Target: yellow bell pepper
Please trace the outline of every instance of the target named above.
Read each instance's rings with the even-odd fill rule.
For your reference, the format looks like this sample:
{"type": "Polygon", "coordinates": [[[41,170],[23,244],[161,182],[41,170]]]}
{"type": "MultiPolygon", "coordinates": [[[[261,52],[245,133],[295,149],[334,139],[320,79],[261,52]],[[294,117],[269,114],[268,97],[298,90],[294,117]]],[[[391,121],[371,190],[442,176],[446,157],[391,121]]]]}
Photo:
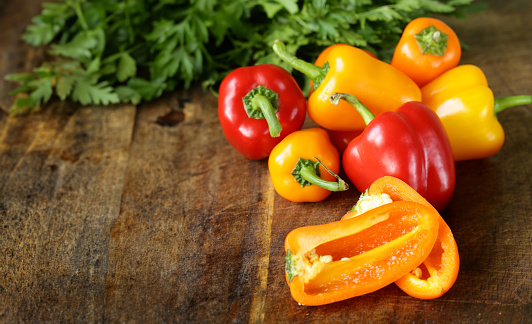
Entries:
{"type": "Polygon", "coordinates": [[[473,65],[461,65],[444,73],[426,85],[421,89],[423,102],[439,116],[448,135],[453,152],[455,161],[459,161],[486,158],[496,154],[502,147],[504,140],[504,130],[495,115],[507,108],[532,103],[532,96],[524,95],[495,98],[492,91],[488,86],[487,79],[481,69],[473,65]]]}

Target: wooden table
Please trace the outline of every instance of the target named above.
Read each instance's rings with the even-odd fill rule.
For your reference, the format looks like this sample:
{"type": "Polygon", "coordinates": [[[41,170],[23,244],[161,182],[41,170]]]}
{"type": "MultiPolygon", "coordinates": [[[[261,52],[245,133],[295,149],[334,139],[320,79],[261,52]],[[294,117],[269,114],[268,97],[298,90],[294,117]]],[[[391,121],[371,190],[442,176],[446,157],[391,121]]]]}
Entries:
{"type": "MultiPolygon", "coordinates": [[[[299,322],[531,323],[532,319],[532,158],[532,105],[515,107],[498,115],[507,136],[502,150],[491,158],[456,163],[456,188],[452,203],[442,214],[454,233],[461,255],[461,269],[454,287],[439,299],[424,301],[407,296],[393,284],[368,295],[321,307],[303,307],[293,301],[285,281],[283,241],[290,229],[337,220],[358,200],[357,190],[334,194],[321,203],[303,204],[287,202],[273,190],[265,161],[250,161],[238,155],[224,139],[216,114],[217,99],[207,91],[177,91],[151,103],[110,107],[84,107],[55,101],[36,114],[12,117],[0,110],[0,322],[180,322],[184,323],[299,322]],[[170,112],[183,119],[174,126],[157,121],[170,112]]],[[[445,19],[471,48],[463,54],[462,63],[474,63],[483,69],[496,96],[532,94],[532,3],[528,0],[489,0],[490,8],[465,20],[445,19]]],[[[0,75],[29,69],[42,59],[43,51],[24,44],[19,38],[31,16],[40,11],[40,0],[25,0],[0,3],[0,75]]],[[[6,110],[13,99],[6,94],[14,85],[1,81],[0,104],[6,110]]]]}

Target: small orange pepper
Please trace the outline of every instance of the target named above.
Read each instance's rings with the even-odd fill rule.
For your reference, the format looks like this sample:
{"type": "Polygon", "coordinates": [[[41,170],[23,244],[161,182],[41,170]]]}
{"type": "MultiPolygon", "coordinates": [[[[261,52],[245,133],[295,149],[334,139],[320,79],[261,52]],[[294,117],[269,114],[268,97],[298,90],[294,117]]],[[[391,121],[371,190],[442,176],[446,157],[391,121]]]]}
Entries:
{"type": "Polygon", "coordinates": [[[274,147],[270,154],[268,162],[269,173],[275,190],[283,197],[294,202],[315,202],[320,201],[328,197],[332,191],[341,191],[349,189],[347,183],[337,176],[340,169],[340,160],[338,151],[330,140],[326,131],[319,128],[310,128],[297,131],[288,135],[274,147]]]}
{"type": "MultiPolygon", "coordinates": [[[[454,284],[458,275],[460,262],[457,245],[451,230],[443,218],[439,215],[439,226],[437,239],[430,253],[423,263],[415,268],[409,273],[394,282],[398,287],[410,296],[422,299],[432,299],[440,297],[450,289],[454,284]]],[[[342,220],[351,219],[368,208],[362,207],[366,204],[372,207],[379,205],[376,201],[386,202],[386,194],[389,199],[387,202],[398,201],[408,201],[420,203],[430,208],[433,208],[430,203],[404,182],[394,177],[386,176],[375,181],[362,196],[361,200],[355,205],[354,210],[343,216],[342,220]]]]}
{"type": "Polygon", "coordinates": [[[444,72],[457,66],[461,57],[461,47],[460,42],[454,30],[442,21],[438,19],[425,17],[421,17],[413,20],[407,24],[396,48],[391,63],[391,65],[409,76],[420,88],[444,72]]]}
{"type": "Polygon", "coordinates": [[[411,101],[421,101],[421,92],[418,86],[405,74],[388,64],[373,57],[363,50],[346,44],[339,44],[330,49],[325,57],[326,64],[320,67],[297,58],[289,53],[283,43],[276,40],[272,46],[278,56],[297,70],[303,73],[313,81],[313,89],[307,101],[307,112],[310,118],[318,125],[328,130],[341,131],[363,130],[366,125],[362,118],[352,106],[345,102],[341,102],[335,106],[330,101],[330,96],[336,92],[352,94],[365,104],[375,116],[387,111],[393,111],[405,103],[411,101]]]}
{"type": "Polygon", "coordinates": [[[401,201],[380,206],[355,218],[320,225],[303,227],[291,231],[285,239],[286,263],[285,276],[294,300],[301,304],[310,306],[327,304],[370,293],[388,285],[407,274],[427,258],[436,240],[438,231],[438,214],[434,209],[418,203],[401,201]]]}

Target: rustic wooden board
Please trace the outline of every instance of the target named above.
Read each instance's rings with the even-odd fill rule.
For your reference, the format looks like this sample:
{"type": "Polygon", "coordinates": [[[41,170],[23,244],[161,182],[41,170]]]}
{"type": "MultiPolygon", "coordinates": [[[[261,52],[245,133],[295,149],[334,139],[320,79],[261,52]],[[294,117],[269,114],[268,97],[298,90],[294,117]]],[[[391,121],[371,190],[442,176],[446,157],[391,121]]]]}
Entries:
{"type": "MultiPolygon", "coordinates": [[[[457,163],[456,192],[450,205],[442,214],[454,232],[460,252],[461,268],[457,282],[449,292],[437,300],[423,301],[408,297],[393,284],[369,295],[321,307],[302,307],[292,300],[284,278],[284,238],[292,228],[338,220],[356,201],[359,194],[356,190],[335,194],[317,204],[293,204],[274,193],[265,161],[250,161],[238,155],[224,139],[216,114],[217,100],[209,93],[196,90],[175,92],[148,104],[80,108],[70,103],[53,102],[38,113],[26,116],[9,116],[0,109],[0,322],[181,322],[186,323],[269,322],[395,322],[530,323],[532,316],[532,270],[531,105],[517,107],[498,115],[507,137],[501,152],[488,159],[457,163]]],[[[490,0],[490,9],[465,20],[445,19],[471,49],[463,54],[462,63],[474,63],[484,70],[496,96],[532,94],[532,38],[531,3],[526,0],[505,1],[490,0]]],[[[17,39],[41,1],[23,0],[29,7],[13,1],[0,4],[0,39],[7,39],[0,51],[0,75],[26,68],[27,61],[44,55],[33,51],[17,39]]],[[[13,99],[6,95],[12,86],[4,82],[0,87],[0,107],[6,109],[13,99]]]]}

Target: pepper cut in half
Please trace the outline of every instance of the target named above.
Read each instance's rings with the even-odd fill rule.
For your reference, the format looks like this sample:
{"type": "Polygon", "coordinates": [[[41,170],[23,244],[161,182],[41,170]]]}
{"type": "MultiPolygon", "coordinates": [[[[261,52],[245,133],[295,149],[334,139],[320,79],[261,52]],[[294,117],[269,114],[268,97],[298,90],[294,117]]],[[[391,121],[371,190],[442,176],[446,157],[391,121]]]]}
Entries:
{"type": "Polygon", "coordinates": [[[346,44],[340,44],[330,48],[324,58],[325,63],[322,67],[303,61],[288,53],[282,42],[276,41],[273,45],[274,50],[280,58],[297,70],[303,73],[313,81],[313,89],[307,101],[307,111],[310,118],[318,125],[328,130],[343,131],[364,130],[365,124],[361,117],[347,103],[341,103],[337,106],[330,104],[329,97],[335,92],[348,93],[357,96],[376,116],[386,111],[393,111],[408,101],[421,101],[421,92],[418,86],[405,74],[388,64],[373,57],[363,50],[346,44]]]}
{"type": "MultiPolygon", "coordinates": [[[[394,282],[399,288],[412,297],[423,299],[433,299],[441,296],[448,291],[454,284],[458,275],[460,263],[458,248],[452,232],[448,225],[440,215],[439,218],[438,236],[430,253],[423,263],[415,268],[409,273],[394,282]]],[[[350,219],[379,206],[383,204],[390,203],[396,201],[408,201],[420,203],[428,207],[433,208],[425,199],[403,181],[394,177],[386,176],[377,180],[364,192],[359,200],[352,210],[343,216],[342,220],[350,219]]]]}
{"type": "Polygon", "coordinates": [[[505,139],[504,130],[495,115],[508,108],[520,105],[532,104],[532,95],[522,95],[494,98],[492,90],[488,87],[488,83],[485,75],[481,69],[473,65],[460,65],[444,73],[426,85],[422,89],[423,103],[437,114],[444,126],[449,138],[453,152],[456,161],[486,158],[494,155],[501,149],[505,139]]]}
{"type": "Polygon", "coordinates": [[[339,154],[336,148],[331,142],[325,130],[318,128],[301,129],[292,133],[282,140],[271,152],[268,162],[269,173],[275,190],[283,197],[294,202],[315,202],[320,201],[328,197],[332,191],[343,191],[348,189],[347,183],[337,176],[340,169],[340,161],[339,154]]]}
{"type": "Polygon", "coordinates": [[[327,304],[366,294],[382,288],[404,276],[426,259],[435,243],[438,231],[438,214],[434,209],[418,203],[402,201],[380,206],[354,218],[321,225],[303,227],[291,231],[285,239],[286,263],[286,279],[293,297],[298,303],[309,306],[327,304]]]}

